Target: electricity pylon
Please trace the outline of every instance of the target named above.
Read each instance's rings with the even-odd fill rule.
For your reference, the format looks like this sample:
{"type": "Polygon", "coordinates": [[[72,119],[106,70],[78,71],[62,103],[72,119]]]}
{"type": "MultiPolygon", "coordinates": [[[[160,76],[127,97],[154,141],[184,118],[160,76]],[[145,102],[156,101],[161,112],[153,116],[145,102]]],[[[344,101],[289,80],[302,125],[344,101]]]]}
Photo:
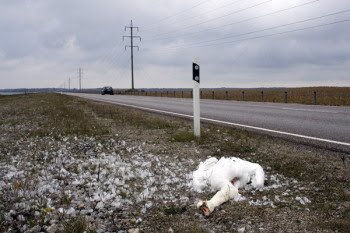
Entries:
{"type": "Polygon", "coordinates": [[[133,39],[135,38],[139,38],[141,42],[141,37],[139,36],[134,36],[133,33],[133,29],[136,28],[138,32],[139,30],[139,28],[138,27],[134,27],[131,19],[131,23],[130,26],[125,26],[125,31],[128,29],[126,28],[130,29],[130,36],[123,36],[123,41],[125,37],[129,37],[131,42],[131,44],[125,46],[125,51],[127,47],[130,47],[131,49],[131,67],[132,83],[132,90],[134,90],[134,79],[133,62],[133,48],[136,47],[137,47],[139,51],[139,47],[133,45],[133,39]]]}

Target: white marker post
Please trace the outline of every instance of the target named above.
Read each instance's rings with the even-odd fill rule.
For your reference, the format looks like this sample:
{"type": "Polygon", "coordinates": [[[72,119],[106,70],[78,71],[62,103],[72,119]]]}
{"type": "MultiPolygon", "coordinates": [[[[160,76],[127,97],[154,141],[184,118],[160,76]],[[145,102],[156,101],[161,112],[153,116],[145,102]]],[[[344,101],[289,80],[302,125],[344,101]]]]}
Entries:
{"type": "Polygon", "coordinates": [[[194,128],[194,136],[199,137],[200,137],[200,89],[200,73],[199,58],[195,58],[193,64],[192,63],[193,77],[193,108],[194,128]]]}

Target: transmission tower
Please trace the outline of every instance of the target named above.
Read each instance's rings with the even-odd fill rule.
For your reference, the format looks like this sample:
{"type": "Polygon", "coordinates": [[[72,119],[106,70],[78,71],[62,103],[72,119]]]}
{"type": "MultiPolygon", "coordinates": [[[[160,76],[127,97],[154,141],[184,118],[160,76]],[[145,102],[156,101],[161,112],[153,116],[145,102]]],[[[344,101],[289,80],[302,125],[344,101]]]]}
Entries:
{"type": "Polygon", "coordinates": [[[130,35],[128,36],[123,36],[123,41],[125,37],[129,37],[131,42],[130,45],[126,45],[125,47],[125,51],[127,47],[130,47],[131,49],[131,67],[132,85],[132,90],[134,90],[134,79],[133,62],[133,48],[136,47],[137,47],[139,51],[139,47],[133,45],[133,39],[135,38],[139,38],[141,42],[141,37],[139,36],[134,36],[133,34],[133,30],[136,29],[139,31],[139,28],[138,27],[134,27],[131,20],[130,26],[125,26],[125,32],[128,29],[130,29],[130,35]]]}

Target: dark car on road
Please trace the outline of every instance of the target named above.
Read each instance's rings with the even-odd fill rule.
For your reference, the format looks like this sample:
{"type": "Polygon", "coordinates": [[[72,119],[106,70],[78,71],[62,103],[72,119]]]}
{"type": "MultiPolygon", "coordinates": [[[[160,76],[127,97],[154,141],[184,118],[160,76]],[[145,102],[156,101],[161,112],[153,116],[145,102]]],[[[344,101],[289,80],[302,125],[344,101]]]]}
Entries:
{"type": "Polygon", "coordinates": [[[107,94],[114,95],[113,88],[109,86],[105,86],[107,87],[103,87],[101,91],[102,96],[103,95],[107,94]]]}

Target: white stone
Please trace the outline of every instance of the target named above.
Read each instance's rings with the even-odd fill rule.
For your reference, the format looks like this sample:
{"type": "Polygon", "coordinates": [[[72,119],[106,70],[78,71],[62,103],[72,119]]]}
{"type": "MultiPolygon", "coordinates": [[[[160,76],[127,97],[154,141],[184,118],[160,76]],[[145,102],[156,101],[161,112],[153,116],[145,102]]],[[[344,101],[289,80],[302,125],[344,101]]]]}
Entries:
{"type": "Polygon", "coordinates": [[[138,233],[141,231],[137,228],[131,228],[133,229],[129,229],[128,232],[129,233],[138,233]]]}
{"type": "Polygon", "coordinates": [[[46,231],[49,233],[53,233],[57,232],[58,228],[56,224],[52,224],[49,228],[48,227],[46,231]]]}
{"type": "Polygon", "coordinates": [[[94,207],[98,210],[104,208],[104,206],[103,202],[100,202],[94,207]]]}

